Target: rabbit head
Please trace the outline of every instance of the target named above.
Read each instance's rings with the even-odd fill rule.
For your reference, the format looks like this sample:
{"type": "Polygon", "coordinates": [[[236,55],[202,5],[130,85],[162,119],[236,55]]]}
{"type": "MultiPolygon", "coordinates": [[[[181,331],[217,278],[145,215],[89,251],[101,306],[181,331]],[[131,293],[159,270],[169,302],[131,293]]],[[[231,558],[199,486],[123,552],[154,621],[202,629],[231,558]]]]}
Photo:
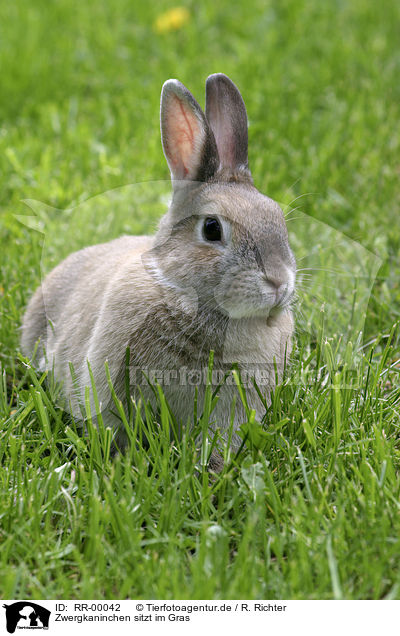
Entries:
{"type": "Polygon", "coordinates": [[[206,102],[205,115],[189,91],[178,80],[169,80],[163,86],[161,98],[161,130],[164,153],[171,171],[173,194],[170,209],[161,221],[151,256],[154,270],[160,282],[168,287],[180,290],[194,289],[199,304],[221,312],[233,319],[252,317],[265,317],[277,315],[290,304],[294,290],[296,265],[294,257],[289,245],[287,230],[282,210],[276,202],[260,193],[254,186],[248,164],[248,138],[246,109],[239,91],[229,78],[221,73],[209,76],[206,83],[206,102]]]}

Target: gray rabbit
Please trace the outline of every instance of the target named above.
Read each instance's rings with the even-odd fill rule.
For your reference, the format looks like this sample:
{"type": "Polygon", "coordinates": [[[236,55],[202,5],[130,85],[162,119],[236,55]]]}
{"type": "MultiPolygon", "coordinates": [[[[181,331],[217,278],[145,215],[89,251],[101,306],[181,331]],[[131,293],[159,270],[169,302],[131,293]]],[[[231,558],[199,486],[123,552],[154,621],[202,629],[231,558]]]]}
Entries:
{"type": "MultiPolygon", "coordinates": [[[[112,402],[105,371],[107,360],[116,393],[122,401],[125,395],[125,353],[129,346],[134,379],[130,390],[136,399],[139,387],[149,399],[153,394],[141,369],[159,380],[172,410],[182,426],[193,424],[193,406],[196,386],[199,406],[205,389],[205,377],[210,351],[214,350],[214,371],[224,375],[235,361],[248,381],[247,403],[261,418],[264,408],[250,377],[257,379],[266,399],[290,354],[294,322],[291,307],[295,284],[296,265],[289,243],[283,212],[276,202],[263,195],[254,187],[248,164],[247,111],[238,89],[225,74],[214,74],[207,78],[205,115],[189,91],[178,80],[169,80],[163,85],[161,97],[161,130],[163,149],[171,172],[173,192],[170,208],[163,217],[155,236],[127,236],[71,254],[49,274],[28,305],[22,327],[22,350],[25,355],[32,356],[36,346],[36,363],[41,370],[52,369],[63,387],[73,413],[79,417],[86,386],[90,386],[89,360],[104,416],[112,423],[112,402]],[[70,362],[75,370],[75,382],[71,377],[70,362]]],[[[225,381],[219,392],[219,398],[211,417],[211,427],[226,437],[230,422],[233,396],[238,393],[233,381],[225,381]]],[[[233,425],[236,431],[245,418],[245,408],[237,399],[233,425]]],[[[241,440],[235,432],[232,444],[236,447],[241,440]]]]}

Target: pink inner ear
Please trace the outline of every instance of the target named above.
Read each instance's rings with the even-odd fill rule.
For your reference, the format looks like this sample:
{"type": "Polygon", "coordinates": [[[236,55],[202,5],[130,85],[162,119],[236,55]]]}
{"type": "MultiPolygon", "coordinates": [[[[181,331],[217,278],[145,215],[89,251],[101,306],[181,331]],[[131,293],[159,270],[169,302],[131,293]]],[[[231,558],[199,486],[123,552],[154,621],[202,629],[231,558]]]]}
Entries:
{"type": "Polygon", "coordinates": [[[195,166],[196,162],[196,140],[201,136],[201,129],[198,120],[191,110],[187,108],[185,104],[181,100],[174,96],[171,101],[167,116],[167,128],[169,132],[168,137],[169,160],[173,171],[178,178],[183,178],[188,175],[195,166]]]}

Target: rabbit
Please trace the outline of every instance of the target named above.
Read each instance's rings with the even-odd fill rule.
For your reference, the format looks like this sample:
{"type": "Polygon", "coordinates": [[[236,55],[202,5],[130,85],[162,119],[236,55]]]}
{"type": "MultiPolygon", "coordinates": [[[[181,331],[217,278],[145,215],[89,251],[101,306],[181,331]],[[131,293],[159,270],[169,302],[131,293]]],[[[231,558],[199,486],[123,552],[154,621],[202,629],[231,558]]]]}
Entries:
{"type": "MultiPolygon", "coordinates": [[[[111,423],[113,404],[104,369],[107,360],[116,395],[123,401],[126,395],[125,382],[126,348],[130,347],[131,389],[133,398],[153,398],[147,377],[159,380],[171,409],[181,426],[193,426],[195,391],[201,406],[210,351],[214,352],[213,370],[219,372],[218,381],[236,362],[246,380],[248,408],[255,409],[257,418],[263,418],[266,406],[250,378],[255,377],[266,400],[291,353],[294,322],[292,306],[295,287],[296,263],[290,246],[283,212],[276,202],[260,193],[254,186],[248,163],[248,126],[246,109],[239,90],[225,74],[217,73],[207,77],[205,113],[184,85],[173,78],[162,86],[160,116],[163,151],[171,173],[172,201],[154,236],[125,236],[104,244],[88,247],[70,255],[48,275],[29,303],[23,320],[21,346],[24,356],[33,357],[40,370],[50,369],[62,383],[73,414],[79,418],[86,386],[90,387],[89,360],[104,417],[111,423]],[[71,377],[70,362],[74,367],[75,379],[71,377]]],[[[232,447],[237,449],[241,441],[238,431],[246,416],[246,408],[238,398],[232,410],[232,401],[238,390],[229,376],[218,392],[219,397],[211,416],[210,428],[226,439],[233,419],[232,447]]],[[[222,458],[215,452],[210,463],[220,468],[222,458]]]]}

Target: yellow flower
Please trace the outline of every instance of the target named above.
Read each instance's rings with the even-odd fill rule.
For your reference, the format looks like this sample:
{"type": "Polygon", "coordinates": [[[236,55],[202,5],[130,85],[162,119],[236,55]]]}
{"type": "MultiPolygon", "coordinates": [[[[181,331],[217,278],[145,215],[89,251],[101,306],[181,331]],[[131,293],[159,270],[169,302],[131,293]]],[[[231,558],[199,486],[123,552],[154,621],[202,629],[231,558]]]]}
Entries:
{"type": "Polygon", "coordinates": [[[177,7],[169,10],[159,15],[156,20],[154,24],[154,28],[156,32],[162,34],[166,33],[170,31],[175,31],[180,29],[188,22],[190,18],[190,14],[187,8],[183,7],[177,7]]]}

